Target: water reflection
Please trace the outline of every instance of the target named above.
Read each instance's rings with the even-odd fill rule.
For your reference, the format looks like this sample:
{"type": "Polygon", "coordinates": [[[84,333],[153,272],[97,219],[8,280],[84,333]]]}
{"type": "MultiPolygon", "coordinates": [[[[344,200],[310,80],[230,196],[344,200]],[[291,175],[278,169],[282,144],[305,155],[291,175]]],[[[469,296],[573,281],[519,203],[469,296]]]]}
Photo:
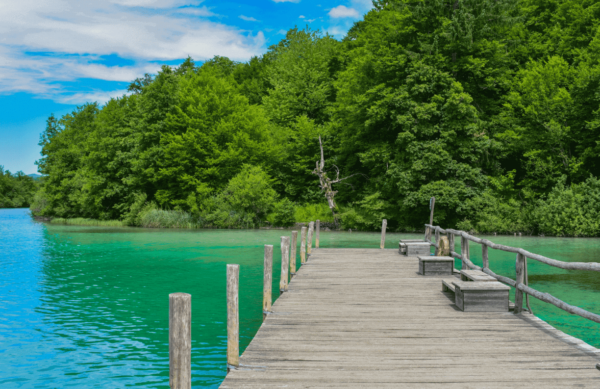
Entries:
{"type": "MultiPolygon", "coordinates": [[[[48,225],[33,222],[25,210],[0,210],[0,356],[0,386],[20,388],[55,387],[129,387],[168,388],[168,293],[183,292],[192,293],[192,340],[193,379],[195,387],[217,387],[225,375],[226,326],[225,263],[240,263],[240,342],[243,351],[262,322],[262,265],[264,244],[273,244],[275,248],[273,287],[273,298],[277,298],[280,266],[279,243],[281,235],[289,235],[289,231],[234,231],[230,230],[164,231],[122,228],[73,227],[48,225]]],[[[600,284],[597,274],[565,271],[529,261],[530,285],[599,314],[600,284]]],[[[577,261],[594,260],[600,252],[600,239],[572,239],[492,237],[495,242],[523,247],[557,259],[577,261]]],[[[599,347],[598,326],[531,299],[536,314],[563,330],[599,347]]],[[[372,233],[321,232],[322,247],[379,247],[379,234],[372,233]]],[[[498,273],[514,278],[514,254],[491,252],[491,268],[498,273]]],[[[398,239],[422,236],[388,233],[386,247],[396,249],[398,239]]],[[[471,249],[474,262],[481,264],[480,252],[475,244],[471,249]]]]}

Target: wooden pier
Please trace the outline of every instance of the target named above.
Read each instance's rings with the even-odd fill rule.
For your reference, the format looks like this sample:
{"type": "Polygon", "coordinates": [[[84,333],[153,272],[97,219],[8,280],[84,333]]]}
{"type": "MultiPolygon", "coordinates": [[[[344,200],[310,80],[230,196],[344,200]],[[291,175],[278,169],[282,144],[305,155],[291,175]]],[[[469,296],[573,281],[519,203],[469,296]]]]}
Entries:
{"type": "Polygon", "coordinates": [[[463,312],[456,307],[453,293],[442,291],[442,280],[453,281],[461,280],[456,276],[423,276],[419,274],[419,260],[415,257],[399,255],[398,250],[364,249],[334,249],[312,248],[312,253],[290,282],[287,291],[278,298],[260,329],[239,360],[239,367],[231,370],[220,388],[530,388],[600,388],[600,373],[596,366],[600,361],[600,351],[555,329],[527,312],[463,312]]]}

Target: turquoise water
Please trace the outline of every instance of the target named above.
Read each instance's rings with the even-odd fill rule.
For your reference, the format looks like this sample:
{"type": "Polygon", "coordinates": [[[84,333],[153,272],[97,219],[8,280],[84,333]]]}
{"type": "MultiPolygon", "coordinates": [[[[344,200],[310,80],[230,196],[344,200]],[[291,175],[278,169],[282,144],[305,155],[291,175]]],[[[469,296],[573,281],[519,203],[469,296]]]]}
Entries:
{"type": "MultiPolygon", "coordinates": [[[[168,293],[185,292],[192,294],[192,351],[194,387],[217,387],[226,374],[226,313],[225,280],[227,263],[240,263],[240,339],[242,351],[248,344],[262,322],[262,265],[264,244],[275,244],[273,298],[277,298],[280,266],[279,247],[280,237],[290,231],[274,230],[154,230],[127,228],[104,228],[49,225],[32,221],[27,210],[1,210],[0,215],[0,387],[15,388],[73,387],[78,388],[131,387],[168,388],[168,293]]],[[[569,272],[530,262],[530,286],[600,314],[600,275],[596,273],[569,272]]],[[[600,239],[576,239],[492,237],[494,242],[524,247],[528,250],[562,260],[581,261],[600,261],[600,239]]],[[[533,312],[555,326],[600,348],[599,326],[532,299],[533,312]]],[[[379,247],[379,233],[321,232],[321,247],[379,247]]],[[[491,268],[498,273],[514,278],[514,255],[490,251],[491,268]]],[[[386,248],[396,248],[398,239],[421,237],[409,234],[388,234],[386,248]]],[[[480,264],[480,250],[473,244],[471,252],[474,262],[480,264]]]]}

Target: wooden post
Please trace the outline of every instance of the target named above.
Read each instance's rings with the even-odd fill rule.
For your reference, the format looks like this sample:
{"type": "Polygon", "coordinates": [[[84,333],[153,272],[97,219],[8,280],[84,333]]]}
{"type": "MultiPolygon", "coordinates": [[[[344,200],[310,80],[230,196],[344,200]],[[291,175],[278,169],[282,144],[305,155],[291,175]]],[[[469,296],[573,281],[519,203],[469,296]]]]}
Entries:
{"type": "Polygon", "coordinates": [[[312,249],[312,242],[314,230],[314,222],[311,221],[309,224],[308,232],[307,237],[307,255],[310,257],[312,249]]]}
{"type": "Polygon", "coordinates": [[[518,289],[518,285],[524,283],[524,275],[525,257],[521,254],[517,254],[516,263],[516,285],[517,287],[515,291],[515,306],[514,313],[517,314],[523,311],[523,292],[518,289]]]}
{"type": "Polygon", "coordinates": [[[289,258],[290,238],[286,236],[281,236],[281,266],[280,289],[281,294],[288,290],[289,265],[289,258]]]}
{"type": "Polygon", "coordinates": [[[429,227],[425,227],[425,232],[424,241],[426,241],[426,242],[430,241],[431,235],[430,236],[430,231],[429,227]]]}
{"type": "Polygon", "coordinates": [[[302,226],[301,231],[301,239],[300,254],[301,264],[302,264],[306,263],[306,246],[307,228],[302,226]]]}
{"type": "Polygon", "coordinates": [[[384,249],[385,247],[385,239],[387,224],[387,220],[385,219],[383,219],[382,224],[381,238],[380,245],[380,249],[384,249]]]}
{"type": "Polygon", "coordinates": [[[461,270],[469,270],[465,260],[470,258],[469,253],[469,240],[461,236],[461,250],[462,262],[462,266],[461,270]]]}
{"type": "Polygon", "coordinates": [[[296,258],[297,244],[297,240],[298,232],[296,231],[292,231],[291,241],[290,260],[290,277],[293,277],[296,273],[296,258]]]}
{"type": "Polygon", "coordinates": [[[437,254],[438,250],[439,252],[440,244],[440,233],[438,229],[436,229],[435,232],[435,242],[438,246],[435,251],[437,256],[437,254]]]}
{"type": "Polygon", "coordinates": [[[455,238],[454,234],[450,233],[448,234],[449,244],[450,254],[448,255],[452,256],[451,252],[455,251],[455,238]]]}
{"type": "Polygon", "coordinates": [[[191,389],[191,295],[186,293],[174,293],[169,295],[169,368],[170,387],[176,389],[191,389]]]}
{"type": "Polygon", "coordinates": [[[263,322],[267,316],[271,311],[272,301],[272,274],[273,252],[273,245],[264,245],[264,267],[263,290],[263,322]]]}
{"type": "Polygon", "coordinates": [[[228,264],[227,267],[227,357],[228,369],[239,367],[239,272],[240,266],[237,264],[228,264]]]}
{"type": "Polygon", "coordinates": [[[433,225],[433,219],[435,203],[435,197],[432,197],[430,200],[430,225],[433,225]]]}
{"type": "Polygon", "coordinates": [[[482,250],[483,268],[485,269],[489,269],[489,263],[488,250],[488,246],[484,244],[482,246],[482,250]]]}
{"type": "Polygon", "coordinates": [[[319,248],[320,230],[320,220],[316,220],[316,226],[315,243],[315,248],[319,248]]]}

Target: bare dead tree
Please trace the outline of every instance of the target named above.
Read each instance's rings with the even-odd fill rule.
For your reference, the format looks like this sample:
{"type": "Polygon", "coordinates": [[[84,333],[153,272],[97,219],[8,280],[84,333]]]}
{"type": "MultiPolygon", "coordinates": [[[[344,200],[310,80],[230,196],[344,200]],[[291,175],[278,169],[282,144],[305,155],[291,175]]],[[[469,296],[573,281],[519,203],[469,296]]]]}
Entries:
{"type": "Polygon", "coordinates": [[[320,135],[319,137],[320,148],[321,154],[321,160],[316,162],[316,167],[313,173],[319,177],[321,189],[324,193],[333,216],[334,224],[337,225],[337,216],[335,212],[336,205],[334,200],[335,194],[339,193],[333,190],[332,185],[340,182],[350,178],[358,174],[354,174],[340,179],[340,172],[338,167],[334,165],[336,172],[336,179],[332,180],[327,176],[327,172],[325,170],[325,166],[323,146],[320,135]]]}

